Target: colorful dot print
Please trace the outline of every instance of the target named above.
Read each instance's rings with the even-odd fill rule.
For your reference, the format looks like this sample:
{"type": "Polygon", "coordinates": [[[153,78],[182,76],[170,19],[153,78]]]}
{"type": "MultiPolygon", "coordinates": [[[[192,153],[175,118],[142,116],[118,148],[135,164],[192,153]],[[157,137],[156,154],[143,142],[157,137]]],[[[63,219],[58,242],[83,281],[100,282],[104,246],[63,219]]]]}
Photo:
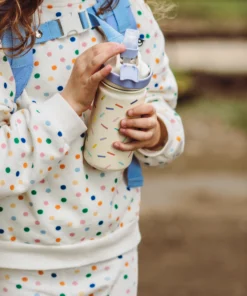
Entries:
{"type": "Polygon", "coordinates": [[[35,296],[43,296],[47,295],[48,290],[57,296],[69,296],[73,295],[80,296],[104,296],[109,295],[116,296],[120,295],[133,296],[137,296],[137,275],[138,271],[137,264],[137,250],[135,249],[125,253],[121,256],[115,257],[110,260],[100,262],[95,265],[90,265],[62,270],[42,270],[28,271],[22,270],[0,269],[0,287],[1,295],[12,296],[16,295],[35,296]]]}
{"type": "MultiPolygon", "coordinates": [[[[34,67],[33,72],[23,95],[15,102],[15,81],[6,56],[0,50],[0,231],[0,242],[8,244],[8,249],[19,244],[35,248],[39,246],[69,247],[76,244],[101,242],[109,236],[121,233],[127,227],[138,224],[140,201],[140,188],[129,188],[126,183],[124,170],[102,172],[92,167],[84,159],[85,139],[88,132],[87,128],[91,114],[90,108],[80,118],[61,96],[78,57],[91,47],[105,40],[97,30],[89,30],[80,35],[70,36],[66,38],[53,40],[41,45],[35,45],[32,51],[34,67]]],[[[132,10],[137,22],[142,42],[140,49],[143,60],[153,69],[153,77],[147,88],[146,102],[153,104],[161,121],[165,124],[168,132],[168,142],[158,151],[143,149],[134,152],[142,164],[149,166],[162,166],[168,164],[182,153],[184,145],[184,136],[182,123],[178,114],[174,111],[177,101],[177,85],[169,66],[168,58],[165,53],[163,36],[150,10],[143,0],[131,0],[132,10]]],[[[42,291],[44,285],[54,279],[56,295],[69,295],[68,287],[77,289],[75,295],[95,295],[108,296],[110,290],[100,292],[99,285],[107,286],[102,279],[109,278],[109,287],[114,281],[104,265],[97,264],[93,254],[91,258],[93,268],[79,269],[83,275],[77,285],[72,283],[79,280],[77,275],[65,277],[63,272],[51,271],[48,278],[48,272],[32,274],[28,272],[16,273],[11,276],[10,272],[2,273],[0,260],[0,295],[26,295],[25,290],[29,284],[32,291],[42,291]],[[94,275],[101,271],[100,279],[94,275]],[[82,285],[83,289],[78,289],[82,285]]],[[[78,1],[74,0],[44,0],[40,9],[41,23],[61,17],[71,12],[77,12],[95,4],[95,0],[78,1]]],[[[116,290],[116,295],[134,295],[133,275],[126,270],[119,269],[122,290],[116,290]]],[[[114,257],[109,265],[109,272],[117,260],[109,247],[106,252],[114,257]]],[[[110,109],[105,111],[102,129],[112,126],[105,120],[110,109]]],[[[137,237],[125,245],[137,245],[139,241],[137,237]]],[[[98,149],[101,145],[100,141],[93,144],[91,149],[98,149]]],[[[32,296],[43,296],[41,292],[32,292],[32,296]]],[[[124,262],[124,255],[117,258],[124,264],[130,260],[124,262]]],[[[24,261],[23,270],[28,264],[28,255],[24,261]]],[[[36,258],[37,270],[40,263],[40,258],[36,258]]],[[[66,262],[69,262],[70,251],[68,251],[66,262]]],[[[111,274],[117,275],[115,271],[111,274]]]]}

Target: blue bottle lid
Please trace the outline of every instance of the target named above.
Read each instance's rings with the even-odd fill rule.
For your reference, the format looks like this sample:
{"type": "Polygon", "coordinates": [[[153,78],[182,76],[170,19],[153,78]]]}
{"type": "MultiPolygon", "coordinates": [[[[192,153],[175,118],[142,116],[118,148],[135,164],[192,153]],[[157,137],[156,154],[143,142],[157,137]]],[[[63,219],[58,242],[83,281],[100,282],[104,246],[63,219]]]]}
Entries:
{"type": "Polygon", "coordinates": [[[127,29],[124,38],[123,43],[126,47],[126,50],[122,53],[120,55],[121,62],[120,73],[116,73],[112,72],[106,77],[106,81],[110,81],[111,84],[115,84],[121,88],[132,89],[141,89],[146,87],[149,83],[151,79],[152,75],[152,71],[150,70],[148,75],[144,78],[140,79],[139,76],[139,69],[137,65],[138,61],[138,50],[139,30],[127,29]]]}

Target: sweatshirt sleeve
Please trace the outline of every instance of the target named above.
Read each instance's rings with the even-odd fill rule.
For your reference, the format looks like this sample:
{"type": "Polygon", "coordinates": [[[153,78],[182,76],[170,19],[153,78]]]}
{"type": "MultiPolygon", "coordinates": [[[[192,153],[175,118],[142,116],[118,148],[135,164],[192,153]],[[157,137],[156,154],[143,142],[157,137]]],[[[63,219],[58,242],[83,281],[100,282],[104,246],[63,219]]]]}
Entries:
{"type": "Polygon", "coordinates": [[[30,186],[36,182],[40,182],[65,155],[69,151],[71,143],[83,133],[87,130],[83,121],[63,98],[58,94],[41,104],[31,104],[27,109],[17,110],[17,106],[14,101],[15,91],[15,82],[8,62],[2,51],[0,51],[0,198],[25,192],[29,189],[30,186]]]}
{"type": "Polygon", "coordinates": [[[176,106],[177,104],[178,92],[176,80],[170,68],[168,58],[165,51],[165,40],[162,32],[157,23],[149,6],[142,0],[132,0],[131,3],[133,12],[135,16],[142,40],[144,40],[140,50],[143,60],[149,65],[153,72],[152,78],[148,87],[146,102],[152,104],[155,108],[159,119],[166,127],[168,134],[168,140],[158,151],[154,151],[146,149],[139,149],[135,154],[138,159],[147,165],[155,166],[167,164],[182,154],[184,147],[184,131],[182,122],[180,116],[175,111],[176,106]]]}

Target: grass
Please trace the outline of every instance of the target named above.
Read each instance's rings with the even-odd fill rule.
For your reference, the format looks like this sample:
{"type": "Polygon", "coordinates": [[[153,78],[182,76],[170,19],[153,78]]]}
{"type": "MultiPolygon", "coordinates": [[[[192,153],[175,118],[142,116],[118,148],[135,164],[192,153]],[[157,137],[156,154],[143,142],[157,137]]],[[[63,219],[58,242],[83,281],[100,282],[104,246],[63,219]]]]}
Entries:
{"type": "Polygon", "coordinates": [[[198,98],[195,103],[188,103],[188,105],[184,105],[181,107],[178,106],[179,111],[182,115],[182,113],[193,109],[193,112],[195,112],[199,115],[204,116],[218,118],[228,125],[235,128],[243,131],[247,136],[247,102],[243,100],[236,100],[228,98],[228,99],[219,98],[211,99],[202,98],[198,98]]]}
{"type": "Polygon", "coordinates": [[[229,19],[246,19],[247,11],[247,1],[236,0],[218,1],[209,1],[201,0],[195,1],[177,0],[175,1],[178,5],[178,17],[184,17],[188,18],[189,17],[195,19],[217,19],[221,21],[229,21],[229,19]]]}
{"type": "Polygon", "coordinates": [[[196,86],[195,83],[195,82],[191,74],[190,73],[178,71],[174,70],[173,72],[176,78],[178,84],[179,92],[179,96],[186,96],[187,93],[189,93],[194,90],[196,86]]]}

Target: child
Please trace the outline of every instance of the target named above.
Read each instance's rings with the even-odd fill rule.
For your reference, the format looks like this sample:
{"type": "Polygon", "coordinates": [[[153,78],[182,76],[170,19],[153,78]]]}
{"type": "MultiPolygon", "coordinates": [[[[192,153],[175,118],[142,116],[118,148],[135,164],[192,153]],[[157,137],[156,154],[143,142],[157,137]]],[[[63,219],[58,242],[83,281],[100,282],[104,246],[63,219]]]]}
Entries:
{"type": "MultiPolygon", "coordinates": [[[[140,188],[128,188],[122,171],[101,172],[90,167],[83,159],[83,145],[90,112],[89,108],[94,98],[99,82],[111,72],[111,66],[99,67],[110,58],[124,51],[124,46],[113,42],[106,43],[98,30],[88,30],[81,34],[53,40],[40,45],[34,45],[33,53],[34,61],[34,69],[30,79],[22,95],[14,102],[16,84],[11,69],[3,50],[0,50],[0,295],[15,296],[80,296],[84,295],[105,296],[137,295],[137,247],[140,241],[138,223],[140,200],[140,188]]],[[[177,100],[177,86],[165,53],[163,36],[148,6],[141,0],[132,0],[131,5],[143,42],[140,48],[143,60],[152,68],[154,74],[150,83],[146,103],[129,111],[130,118],[122,121],[120,132],[132,138],[133,142],[128,144],[114,143],[114,148],[122,150],[134,150],[137,158],[146,165],[155,166],[167,164],[182,153],[184,145],[183,127],[179,116],[174,110],[177,100]]],[[[31,34],[31,21],[39,15],[41,23],[83,10],[95,4],[95,0],[87,0],[81,3],[76,0],[0,0],[0,36],[10,26],[15,30],[20,23],[26,30],[27,34],[31,34]]],[[[30,45],[26,43],[19,47],[19,53],[30,45]]]]}

